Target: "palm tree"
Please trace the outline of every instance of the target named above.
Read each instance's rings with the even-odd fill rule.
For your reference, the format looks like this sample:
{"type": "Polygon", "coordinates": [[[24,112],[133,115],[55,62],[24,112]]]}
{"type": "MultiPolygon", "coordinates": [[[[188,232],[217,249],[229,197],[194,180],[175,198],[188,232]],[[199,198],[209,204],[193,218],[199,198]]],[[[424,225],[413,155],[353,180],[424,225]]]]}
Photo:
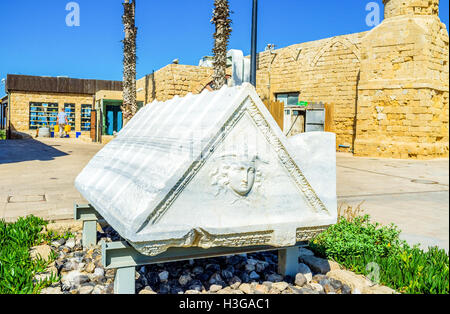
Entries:
{"type": "Polygon", "coordinates": [[[215,41],[213,50],[214,58],[213,88],[217,90],[226,84],[227,51],[228,44],[231,32],[232,32],[230,15],[231,13],[228,0],[215,0],[214,4],[215,6],[211,22],[215,25],[215,32],[213,36],[215,41]]]}
{"type": "Polygon", "coordinates": [[[137,29],[135,25],[135,10],[136,0],[124,0],[123,7],[124,5],[124,14],[122,19],[124,27],[125,37],[123,41],[123,104],[122,108],[124,125],[137,113],[136,92],[136,43],[137,29]]]}

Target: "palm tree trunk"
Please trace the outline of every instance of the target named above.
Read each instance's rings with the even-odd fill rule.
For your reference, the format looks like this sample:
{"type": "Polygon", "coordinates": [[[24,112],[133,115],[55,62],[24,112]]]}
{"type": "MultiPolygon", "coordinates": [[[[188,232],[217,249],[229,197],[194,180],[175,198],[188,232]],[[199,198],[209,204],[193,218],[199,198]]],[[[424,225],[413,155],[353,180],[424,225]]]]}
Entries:
{"type": "Polygon", "coordinates": [[[124,0],[123,4],[124,8],[123,22],[125,35],[123,42],[123,104],[122,108],[124,125],[137,113],[136,90],[136,43],[137,29],[135,25],[135,8],[136,0],[124,0]]]}
{"type": "Polygon", "coordinates": [[[213,36],[215,41],[213,50],[214,58],[213,88],[217,90],[226,84],[227,53],[228,44],[231,32],[231,22],[230,15],[231,13],[228,0],[215,0],[214,4],[215,8],[213,12],[213,17],[211,21],[215,26],[215,32],[213,36]]]}

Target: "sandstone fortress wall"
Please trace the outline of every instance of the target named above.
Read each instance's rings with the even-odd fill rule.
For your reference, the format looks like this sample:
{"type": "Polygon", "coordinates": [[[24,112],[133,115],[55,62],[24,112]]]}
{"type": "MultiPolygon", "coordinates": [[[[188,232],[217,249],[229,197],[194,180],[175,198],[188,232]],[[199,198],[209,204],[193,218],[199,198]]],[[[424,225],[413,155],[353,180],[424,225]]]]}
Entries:
{"type": "MultiPolygon", "coordinates": [[[[445,25],[439,19],[439,0],[385,0],[385,19],[381,24],[367,32],[346,35],[293,45],[273,51],[260,52],[258,56],[257,81],[257,91],[261,98],[274,100],[277,93],[298,92],[302,101],[327,103],[333,107],[334,122],[332,131],[337,134],[337,149],[343,150],[342,145],[358,156],[429,159],[449,156],[449,36],[445,25]]],[[[177,95],[184,96],[189,93],[200,93],[212,80],[213,68],[176,64],[171,64],[137,81],[137,89],[142,90],[139,95],[148,103],[154,100],[165,101],[177,95]]],[[[27,115],[28,105],[21,94],[12,100],[18,115],[13,114],[13,121],[27,115]]],[[[14,123],[17,129],[27,128],[27,122],[14,123]]]]}
{"type": "MultiPolygon", "coordinates": [[[[261,98],[274,100],[277,93],[299,92],[301,100],[331,104],[334,112],[334,131],[337,136],[337,146],[350,146],[348,150],[359,156],[372,156],[396,158],[425,158],[448,157],[449,145],[448,133],[449,55],[449,36],[445,25],[439,21],[439,0],[385,0],[385,19],[380,25],[367,32],[346,35],[293,45],[278,50],[261,52],[258,56],[257,81],[257,90],[261,98]]],[[[167,100],[176,95],[183,96],[190,92],[198,94],[212,79],[212,70],[208,68],[172,64],[154,73],[153,82],[148,89],[149,99],[167,100]]],[[[145,78],[138,83],[144,86],[145,78]]]]}

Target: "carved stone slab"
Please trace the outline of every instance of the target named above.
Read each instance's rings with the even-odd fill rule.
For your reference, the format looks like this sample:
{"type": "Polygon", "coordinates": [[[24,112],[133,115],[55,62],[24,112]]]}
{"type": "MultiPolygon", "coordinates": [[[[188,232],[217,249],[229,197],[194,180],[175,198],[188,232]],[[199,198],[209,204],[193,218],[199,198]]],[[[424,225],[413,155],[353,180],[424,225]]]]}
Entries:
{"type": "Polygon", "coordinates": [[[261,245],[284,247],[293,245],[298,241],[306,241],[337,221],[335,135],[325,132],[301,134],[288,140],[284,135],[250,84],[232,88],[225,87],[218,91],[178,97],[166,102],[154,102],[141,109],[119,134],[94,157],[76,179],[75,185],[80,192],[121,236],[126,239],[141,253],[153,256],[161,253],[172,247],[235,247],[261,245]]]}

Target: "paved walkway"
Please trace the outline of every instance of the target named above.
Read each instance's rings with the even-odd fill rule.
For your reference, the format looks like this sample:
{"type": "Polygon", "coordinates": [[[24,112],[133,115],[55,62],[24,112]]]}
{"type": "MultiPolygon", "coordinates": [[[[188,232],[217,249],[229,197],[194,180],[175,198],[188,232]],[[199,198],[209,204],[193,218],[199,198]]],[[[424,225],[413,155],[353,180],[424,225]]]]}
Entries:
{"type": "MultiPolygon", "coordinates": [[[[337,175],[339,203],[355,206],[364,201],[361,207],[377,221],[384,224],[395,223],[403,230],[402,237],[412,243],[422,243],[424,247],[431,245],[438,245],[448,251],[449,245],[449,170],[448,159],[428,161],[400,160],[372,158],[358,158],[348,154],[337,153],[337,175]]],[[[10,222],[18,217],[33,214],[50,220],[72,219],[74,202],[86,202],[74,187],[73,182],[76,176],[93,156],[102,146],[97,144],[85,143],[75,139],[42,139],[36,140],[0,141],[0,217],[10,222]]]]}
{"type": "Polygon", "coordinates": [[[73,202],[87,203],[74,187],[74,180],[88,162],[102,146],[98,144],[85,143],[80,140],[55,138],[51,139],[0,141],[0,218],[11,221],[19,217],[31,214],[52,220],[69,219],[73,217],[73,202]]]}
{"type": "Polygon", "coordinates": [[[411,243],[421,243],[423,248],[433,245],[437,245],[449,251],[449,168],[448,159],[444,159],[428,161],[404,160],[373,158],[358,158],[351,155],[338,153],[337,160],[337,187],[339,203],[354,206],[364,202],[361,206],[374,220],[384,224],[389,224],[393,221],[403,231],[401,237],[411,243]]]}

